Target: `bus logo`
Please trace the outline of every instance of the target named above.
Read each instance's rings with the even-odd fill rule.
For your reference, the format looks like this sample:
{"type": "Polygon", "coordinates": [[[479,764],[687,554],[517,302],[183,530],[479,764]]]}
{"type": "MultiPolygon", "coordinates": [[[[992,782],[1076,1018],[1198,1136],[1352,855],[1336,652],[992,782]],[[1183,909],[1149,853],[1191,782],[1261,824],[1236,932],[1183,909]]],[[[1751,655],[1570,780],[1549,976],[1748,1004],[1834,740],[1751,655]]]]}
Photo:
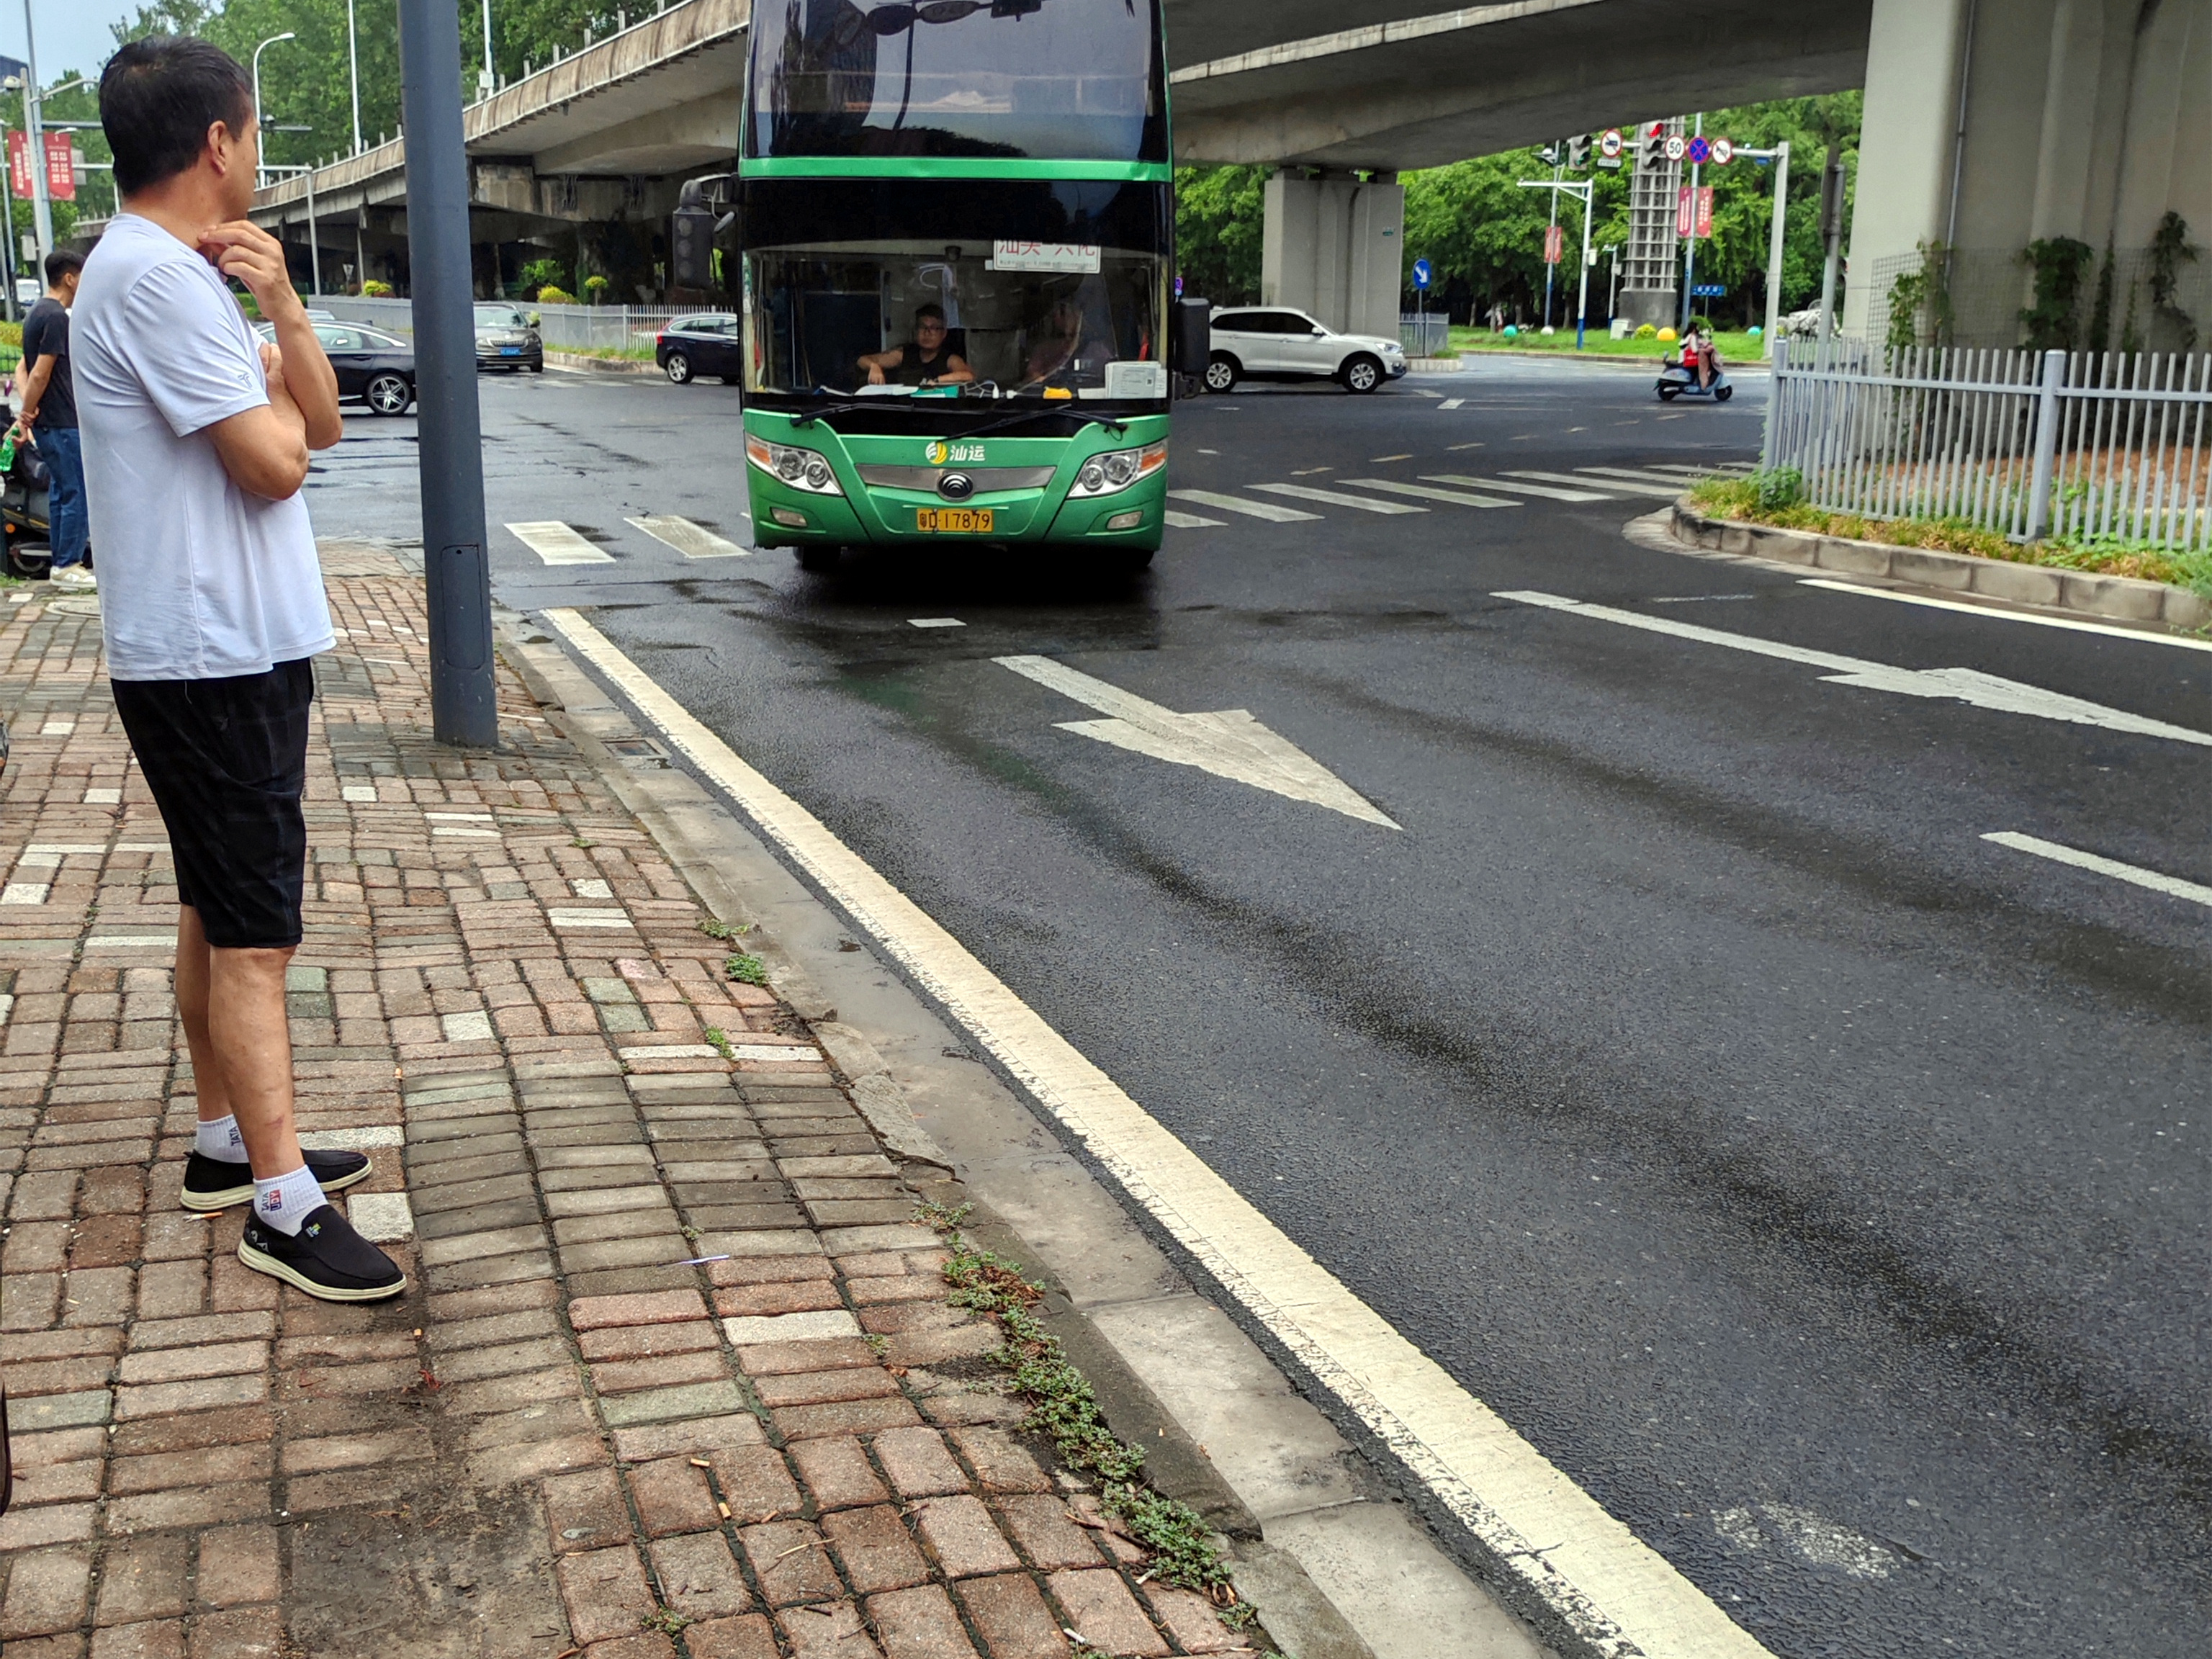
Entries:
{"type": "Polygon", "coordinates": [[[942,441],[934,441],[927,447],[926,454],[928,463],[933,465],[943,465],[948,463],[981,463],[984,458],[984,447],[981,443],[965,444],[948,444],[942,441]]]}

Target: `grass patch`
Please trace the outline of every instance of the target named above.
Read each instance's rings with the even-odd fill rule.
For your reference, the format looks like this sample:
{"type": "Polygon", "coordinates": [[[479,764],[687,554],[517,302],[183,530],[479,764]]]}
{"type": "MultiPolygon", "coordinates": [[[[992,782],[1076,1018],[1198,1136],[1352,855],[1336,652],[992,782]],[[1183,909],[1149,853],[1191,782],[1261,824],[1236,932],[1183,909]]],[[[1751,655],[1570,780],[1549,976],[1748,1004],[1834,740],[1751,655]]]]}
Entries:
{"type": "Polygon", "coordinates": [[[1044,1287],[1027,1279],[1018,1264],[972,1244],[959,1231],[971,1208],[926,1203],[918,1207],[917,1218],[939,1233],[951,1253],[943,1269],[950,1304],[986,1313],[999,1323],[1004,1341],[995,1356],[1031,1407],[1024,1429],[1046,1434],[1070,1468],[1097,1475],[1103,1482],[1103,1504],[1153,1557],[1153,1577],[1206,1595],[1232,1628],[1246,1628],[1257,1615],[1237,1598],[1211,1528],[1194,1509],[1143,1485],[1144,1451],[1119,1439],[1106,1424],[1094,1391],[1033,1312],[1044,1287]]]}
{"type": "MultiPolygon", "coordinates": [[[[1510,339],[1483,328],[1452,327],[1449,343],[1453,353],[1493,351],[1536,351],[1575,354],[1575,332],[1571,319],[1549,337],[1528,329],[1510,339]]],[[[1679,349],[1679,341],[1662,342],[1654,337],[1613,340],[1601,325],[1592,325],[1586,336],[1583,356],[1600,355],[1616,357],[1659,359],[1679,349]]],[[[1766,354],[1762,337],[1741,332],[1717,331],[1713,339],[1725,368],[1763,362],[1766,354]]]]}
{"type": "Polygon", "coordinates": [[[709,1026],[703,1032],[705,1041],[717,1050],[724,1059],[734,1062],[737,1059],[732,1042],[721,1029],[709,1026]]]}
{"type": "Polygon", "coordinates": [[[1701,481],[1687,492],[1692,506],[1709,517],[1774,526],[1887,545],[1967,554],[1998,560],[2161,581],[2212,598],[2212,551],[2189,551],[2110,538],[2047,539],[2031,544],[2014,543],[2002,532],[1956,517],[1877,519],[1818,507],[1798,498],[1802,482],[1793,468],[1741,477],[1718,477],[1701,481]]]}
{"type": "Polygon", "coordinates": [[[724,964],[726,974],[734,981],[765,988],[769,981],[764,962],[759,957],[744,953],[734,953],[727,957],[724,964]]]}
{"type": "Polygon", "coordinates": [[[564,346],[548,345],[545,349],[548,353],[573,357],[583,357],[608,361],[652,362],[655,356],[655,348],[651,345],[638,347],[564,346]]]}

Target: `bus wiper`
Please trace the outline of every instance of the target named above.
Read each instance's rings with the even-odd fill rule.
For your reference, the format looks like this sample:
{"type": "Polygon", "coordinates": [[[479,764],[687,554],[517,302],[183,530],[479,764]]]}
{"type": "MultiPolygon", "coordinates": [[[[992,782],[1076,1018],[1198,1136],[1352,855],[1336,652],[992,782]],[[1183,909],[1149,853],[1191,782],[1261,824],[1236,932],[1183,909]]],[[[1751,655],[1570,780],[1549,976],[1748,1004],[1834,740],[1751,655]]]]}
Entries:
{"type": "MultiPolygon", "coordinates": [[[[1064,411],[1047,406],[1022,412],[968,431],[959,434],[959,441],[965,441],[1048,416],[1062,416],[1064,411]]],[[[1126,425],[1111,418],[1096,416],[1081,416],[1084,425],[1095,424],[1105,427],[1117,437],[1126,431],[1126,425]]]]}
{"type": "Polygon", "coordinates": [[[875,406],[882,401],[878,399],[853,399],[816,408],[794,419],[791,424],[794,429],[809,425],[814,422],[825,416],[875,406]]]}

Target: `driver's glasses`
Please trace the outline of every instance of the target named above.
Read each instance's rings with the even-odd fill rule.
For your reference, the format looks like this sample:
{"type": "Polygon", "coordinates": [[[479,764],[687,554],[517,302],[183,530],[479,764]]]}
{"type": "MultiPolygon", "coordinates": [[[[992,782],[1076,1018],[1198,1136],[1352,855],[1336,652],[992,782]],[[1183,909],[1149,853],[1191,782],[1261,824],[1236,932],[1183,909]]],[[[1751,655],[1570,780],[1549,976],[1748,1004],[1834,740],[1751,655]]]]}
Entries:
{"type": "Polygon", "coordinates": [[[943,335],[946,331],[946,325],[931,319],[916,323],[915,329],[917,337],[926,337],[943,335]]]}

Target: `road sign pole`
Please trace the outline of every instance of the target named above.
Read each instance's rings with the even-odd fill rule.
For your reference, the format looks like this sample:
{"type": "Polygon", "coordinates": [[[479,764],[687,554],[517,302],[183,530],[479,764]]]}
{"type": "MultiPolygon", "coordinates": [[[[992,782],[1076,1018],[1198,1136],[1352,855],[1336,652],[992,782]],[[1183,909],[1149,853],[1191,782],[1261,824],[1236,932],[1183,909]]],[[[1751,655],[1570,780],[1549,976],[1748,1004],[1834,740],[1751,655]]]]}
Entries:
{"type": "Polygon", "coordinates": [[[472,316],[473,294],[469,219],[469,164],[464,147],[458,17],[453,5],[427,0],[398,0],[404,122],[407,140],[407,213],[419,412],[418,456],[430,646],[433,728],[439,743],[491,749],[497,742],[497,715],[492,653],[480,422],[472,316]]]}
{"type": "Polygon", "coordinates": [[[1584,349],[1589,291],[1589,271],[1591,262],[1590,245],[1591,221],[1594,210],[1595,181],[1594,178],[1584,185],[1581,268],[1579,280],[1577,344],[1577,351],[1584,349]]]}
{"type": "MultiPolygon", "coordinates": [[[[1700,164],[1692,160],[1689,190],[1690,233],[1686,239],[1686,259],[1682,287],[1682,300],[1680,315],[1680,332],[1686,335],[1692,310],[1696,257],[1698,192],[1701,173],[1700,164]]],[[[1702,137],[1702,112],[1695,118],[1695,136],[1702,137]]]]}
{"type": "Polygon", "coordinates": [[[1790,147],[1786,141],[1778,142],[1772,154],[1774,167],[1774,201],[1771,220],[1767,285],[1765,338],[1771,343],[1777,336],[1779,325],[1784,254],[1784,251],[1790,147]]]}

